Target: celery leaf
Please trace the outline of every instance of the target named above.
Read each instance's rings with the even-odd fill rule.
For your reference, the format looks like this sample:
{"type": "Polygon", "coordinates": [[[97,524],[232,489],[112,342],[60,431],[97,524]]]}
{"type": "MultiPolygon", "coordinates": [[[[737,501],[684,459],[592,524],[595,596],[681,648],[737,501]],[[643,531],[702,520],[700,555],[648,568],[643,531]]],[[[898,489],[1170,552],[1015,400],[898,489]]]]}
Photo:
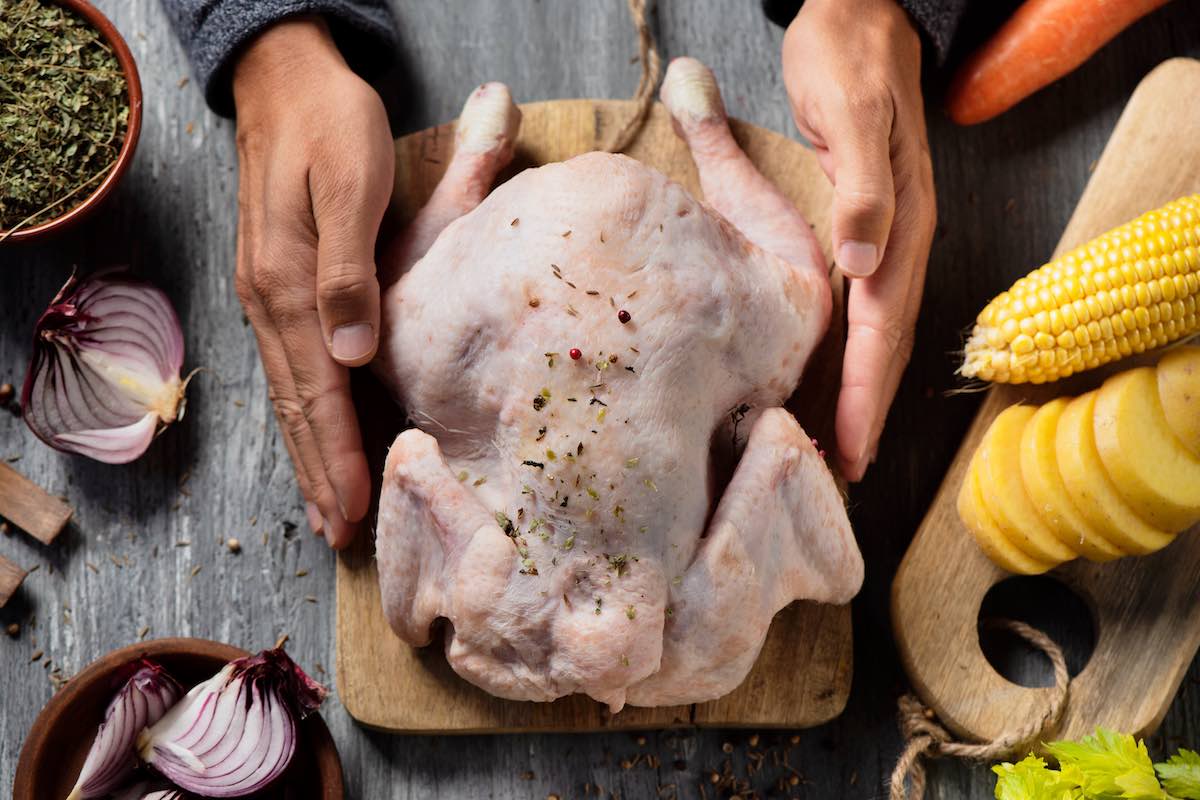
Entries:
{"type": "Polygon", "coordinates": [[[1077,783],[1056,770],[1048,768],[1044,759],[1030,755],[1015,764],[1006,762],[992,767],[992,771],[998,776],[995,791],[995,799],[1000,800],[1078,800],[1081,796],[1077,783]]]}
{"type": "Polygon", "coordinates": [[[1159,784],[1144,742],[1135,740],[1133,736],[1121,734],[1099,727],[1093,736],[1084,737],[1080,742],[1057,742],[1047,745],[1047,749],[1065,769],[1077,770],[1082,779],[1082,789],[1086,797],[1121,798],[1125,800],[1167,800],[1167,795],[1159,784]]]}
{"type": "Polygon", "coordinates": [[[1200,800],[1200,753],[1186,749],[1182,749],[1166,762],[1155,764],[1155,768],[1164,788],[1171,796],[1185,800],[1200,800]]]}

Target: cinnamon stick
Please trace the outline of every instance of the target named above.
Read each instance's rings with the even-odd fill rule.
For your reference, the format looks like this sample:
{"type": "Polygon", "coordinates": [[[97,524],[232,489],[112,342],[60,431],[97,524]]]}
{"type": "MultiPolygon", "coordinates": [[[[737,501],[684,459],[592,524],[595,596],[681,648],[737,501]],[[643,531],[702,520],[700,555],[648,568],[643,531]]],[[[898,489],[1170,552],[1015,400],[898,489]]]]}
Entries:
{"type": "Polygon", "coordinates": [[[4,607],[8,601],[21,585],[27,573],[15,564],[0,555],[0,608],[4,607]]]}
{"type": "Polygon", "coordinates": [[[50,494],[8,465],[0,462],[0,515],[44,544],[51,544],[59,534],[73,513],[72,508],[59,498],[50,494]]]}

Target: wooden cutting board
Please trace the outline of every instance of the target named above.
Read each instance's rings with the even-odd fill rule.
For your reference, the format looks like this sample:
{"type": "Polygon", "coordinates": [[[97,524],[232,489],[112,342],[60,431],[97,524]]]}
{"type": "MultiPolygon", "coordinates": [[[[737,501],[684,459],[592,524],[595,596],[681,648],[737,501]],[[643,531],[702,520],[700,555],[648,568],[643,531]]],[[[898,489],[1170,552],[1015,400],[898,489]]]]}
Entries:
{"type": "MultiPolygon", "coordinates": [[[[567,697],[551,704],[499,700],[459,678],[448,666],[440,643],[414,650],[394,636],[383,616],[372,542],[365,535],[339,557],[337,572],[338,689],[343,706],[363,725],[392,732],[447,733],[627,729],[690,725],[718,727],[810,727],[840,714],[848,696],[852,668],[851,609],[797,602],[776,616],[756,666],[740,688],[723,699],[698,705],[652,709],[627,708],[614,717],[601,705],[584,696],[567,697]]],[[[523,120],[515,163],[501,179],[527,167],[565,159],[600,147],[634,110],[628,101],[561,100],[522,105],[523,120]]],[[[732,126],[739,143],[761,170],[780,186],[812,222],[829,260],[831,186],[807,148],[776,133],[735,121],[732,126]]],[[[398,139],[393,212],[406,220],[425,202],[445,169],[453,147],[453,122],[398,139]]],[[[684,144],[674,135],[667,111],[656,103],[640,135],[626,153],[654,167],[702,197],[693,163],[684,144]]],[[[824,401],[794,409],[807,430],[824,442],[832,442],[832,405],[840,372],[841,313],[834,313],[838,323],[812,361],[805,379],[825,389],[809,394],[824,401]]],[[[400,418],[399,408],[381,410],[400,418]]],[[[840,285],[835,293],[840,308],[840,285]]]]}
{"type": "MultiPolygon", "coordinates": [[[[1049,689],[1020,687],[1004,679],[988,664],[980,648],[976,622],[984,594],[1007,575],[986,559],[956,515],[955,499],[971,455],[991,421],[1008,405],[1020,401],[1039,403],[1059,394],[1072,395],[1095,388],[1114,368],[1086,373],[1063,383],[1040,387],[998,386],[990,390],[898,571],[893,585],[892,610],[894,632],[903,663],[918,694],[958,735],[986,741],[1045,712],[1049,689]]],[[[1091,606],[1097,642],[1091,658],[1071,684],[1069,703],[1057,738],[1075,738],[1092,732],[1097,725],[1145,736],[1161,722],[1200,644],[1200,530],[1192,530],[1155,555],[1100,565],[1078,560],[1050,572],[1091,606]]],[[[1165,61],[1140,83],[1123,113],[1056,250],[1057,254],[1181,195],[1200,191],[1200,62],[1187,58],[1165,61]]],[[[1013,280],[1035,265],[1013,265],[1013,280]]],[[[1115,369],[1127,368],[1132,362],[1123,360],[1115,369]]]]}

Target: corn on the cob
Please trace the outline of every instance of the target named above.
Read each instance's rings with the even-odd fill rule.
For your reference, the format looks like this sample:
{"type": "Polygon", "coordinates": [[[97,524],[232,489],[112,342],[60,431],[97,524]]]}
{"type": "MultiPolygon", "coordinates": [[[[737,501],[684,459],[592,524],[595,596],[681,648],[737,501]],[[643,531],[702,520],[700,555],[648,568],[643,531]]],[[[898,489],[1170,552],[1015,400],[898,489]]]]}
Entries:
{"type": "Polygon", "coordinates": [[[1200,195],[1188,195],[1106,233],[1035,270],[994,299],[981,312],[966,345],[964,362],[960,370],[963,376],[1004,383],[1041,383],[1055,380],[1200,332],[1197,304],[1200,294],[1200,195]]]}

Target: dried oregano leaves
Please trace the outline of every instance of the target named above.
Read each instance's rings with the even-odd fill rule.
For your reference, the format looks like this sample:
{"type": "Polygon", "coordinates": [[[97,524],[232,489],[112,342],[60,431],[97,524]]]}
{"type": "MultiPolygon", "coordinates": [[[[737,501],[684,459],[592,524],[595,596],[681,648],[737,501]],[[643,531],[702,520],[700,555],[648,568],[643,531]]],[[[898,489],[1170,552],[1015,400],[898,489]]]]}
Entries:
{"type": "Polygon", "coordinates": [[[44,222],[83,202],[115,163],[126,132],[129,112],[126,82],[114,53],[97,30],[86,21],[49,0],[0,0],[0,232],[44,222]]]}

